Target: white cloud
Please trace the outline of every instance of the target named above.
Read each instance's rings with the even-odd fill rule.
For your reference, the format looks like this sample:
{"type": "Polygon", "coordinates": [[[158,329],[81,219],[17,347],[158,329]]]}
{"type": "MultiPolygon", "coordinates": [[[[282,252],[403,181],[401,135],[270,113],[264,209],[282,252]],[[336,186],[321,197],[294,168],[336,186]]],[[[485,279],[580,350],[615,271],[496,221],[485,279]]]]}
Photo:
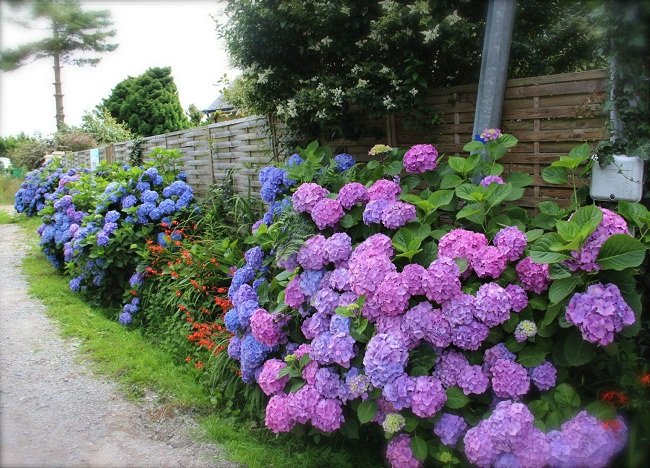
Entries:
{"type": "MultiPolygon", "coordinates": [[[[62,72],[66,124],[78,125],[85,110],[91,110],[107,96],[115,85],[127,77],[141,74],[148,68],[158,66],[171,66],[181,102],[185,110],[191,103],[203,108],[212,102],[218,94],[217,80],[226,72],[231,78],[239,72],[230,68],[223,44],[218,39],[214,22],[210,15],[223,20],[223,5],[212,1],[83,1],[83,7],[89,9],[110,9],[117,34],[115,41],[121,45],[116,51],[105,54],[97,67],[66,66],[62,72]]],[[[52,63],[47,57],[12,72],[0,73],[0,136],[13,135],[23,131],[29,134],[39,131],[45,135],[55,131],[55,113],[52,63]]],[[[9,48],[33,39],[35,34],[8,21],[8,16],[15,16],[15,12],[0,0],[0,47],[9,48]]]]}

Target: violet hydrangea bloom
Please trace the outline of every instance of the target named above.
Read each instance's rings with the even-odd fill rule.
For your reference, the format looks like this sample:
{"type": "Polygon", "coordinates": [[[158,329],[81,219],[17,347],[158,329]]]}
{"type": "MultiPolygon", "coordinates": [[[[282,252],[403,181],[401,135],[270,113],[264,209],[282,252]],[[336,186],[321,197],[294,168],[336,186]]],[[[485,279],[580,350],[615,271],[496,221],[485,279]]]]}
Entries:
{"type": "Polygon", "coordinates": [[[494,141],[498,139],[502,134],[501,130],[497,128],[489,128],[483,130],[480,135],[480,138],[484,143],[490,141],[494,141]]]}
{"type": "Polygon", "coordinates": [[[291,307],[297,309],[304,303],[306,299],[302,292],[300,288],[300,274],[291,280],[287,285],[285,292],[285,303],[291,307]]]}
{"type": "Polygon", "coordinates": [[[382,212],[381,217],[381,221],[384,226],[389,229],[397,229],[416,219],[416,211],[415,206],[405,202],[395,201],[387,205],[382,212]]]}
{"type": "Polygon", "coordinates": [[[517,356],[509,350],[504,343],[499,343],[494,346],[488,349],[484,353],[484,369],[491,377],[491,372],[492,366],[496,363],[498,359],[503,359],[507,360],[514,361],[517,356]]]}
{"type": "Polygon", "coordinates": [[[424,295],[424,292],[422,280],[426,273],[426,269],[418,264],[414,263],[405,265],[400,274],[401,276],[402,282],[409,294],[413,296],[420,295],[424,295]]]}
{"type": "Polygon", "coordinates": [[[497,232],[493,240],[493,244],[503,253],[508,261],[514,261],[519,259],[524,252],[527,246],[527,239],[525,233],[515,226],[508,226],[497,232]]]}
{"type": "Polygon", "coordinates": [[[386,208],[391,204],[391,201],[383,199],[379,199],[377,200],[373,200],[367,203],[365,207],[363,212],[362,217],[364,224],[368,225],[373,224],[377,224],[381,222],[383,213],[386,208]]]}
{"type": "Polygon", "coordinates": [[[441,304],[455,297],[461,293],[461,286],[459,278],[460,272],[456,263],[451,258],[441,256],[433,262],[432,262],[422,280],[423,287],[426,297],[430,300],[441,304]]]}
{"type": "Polygon", "coordinates": [[[528,306],[528,297],[525,290],[521,286],[513,284],[508,284],[505,289],[510,297],[512,309],[515,312],[520,312],[528,306]]]}
{"type": "Polygon", "coordinates": [[[315,374],[314,385],[321,395],[326,398],[339,398],[342,383],[337,373],[329,367],[318,368],[315,374]]]}
{"type": "Polygon", "coordinates": [[[440,380],[444,387],[448,387],[457,385],[459,376],[462,370],[469,364],[464,354],[452,349],[448,349],[443,352],[435,366],[434,371],[434,376],[440,380]]]}
{"type": "Polygon", "coordinates": [[[410,173],[422,173],[433,170],[437,167],[437,162],[438,152],[435,147],[429,144],[418,144],[411,147],[405,154],[403,158],[403,164],[406,171],[410,173]]]}
{"type": "Polygon", "coordinates": [[[472,320],[470,323],[457,325],[452,329],[452,343],[461,349],[474,351],[479,349],[483,342],[489,336],[489,327],[483,323],[477,320],[472,320]]]}
{"type": "Polygon", "coordinates": [[[404,373],[386,384],[382,390],[382,394],[385,400],[390,403],[396,410],[400,410],[411,407],[412,400],[414,391],[416,387],[416,379],[404,373]]]}
{"type": "Polygon", "coordinates": [[[288,404],[289,396],[285,394],[277,394],[272,396],[267,405],[266,409],[265,424],[272,432],[277,433],[289,432],[294,427],[296,423],[288,404]]]}
{"type": "Polygon", "coordinates": [[[488,241],[484,234],[461,229],[453,229],[442,237],[439,242],[438,249],[438,256],[452,258],[465,258],[470,262],[479,249],[488,245],[488,241]]]}
{"type": "Polygon", "coordinates": [[[383,386],[403,373],[408,359],[408,352],[403,348],[402,344],[396,337],[386,334],[377,334],[372,337],[367,345],[366,353],[363,361],[366,375],[369,377],[374,386],[383,386]]]}
{"type": "Polygon", "coordinates": [[[373,183],[371,187],[367,189],[368,196],[370,201],[375,200],[379,200],[396,201],[401,192],[401,187],[395,182],[384,179],[379,179],[373,183]]]}
{"type": "Polygon", "coordinates": [[[377,289],[388,273],[396,272],[396,267],[386,255],[374,255],[352,259],[349,264],[350,282],[350,287],[353,292],[359,295],[364,294],[374,294],[377,289]]]}
{"type": "Polygon", "coordinates": [[[422,464],[413,454],[411,447],[411,438],[406,434],[399,434],[390,441],[387,446],[386,457],[392,468],[420,468],[422,464]]]}
{"type": "Polygon", "coordinates": [[[315,183],[302,183],[292,195],[292,204],[296,212],[305,212],[311,214],[313,208],[318,202],[329,194],[329,191],[323,187],[315,183]]]}
{"type": "Polygon", "coordinates": [[[289,380],[290,376],[288,375],[281,377],[278,376],[279,372],[286,367],[286,364],[282,361],[278,359],[269,359],[263,364],[261,372],[257,379],[257,381],[260,387],[265,394],[270,396],[278,393],[282,391],[289,380]]]}
{"type": "Polygon", "coordinates": [[[319,234],[306,240],[299,250],[297,258],[298,263],[306,270],[320,270],[326,264],[325,255],[325,250],[326,238],[319,234]]]}
{"type": "Polygon", "coordinates": [[[573,271],[582,270],[590,272],[598,271],[600,268],[596,261],[602,245],[608,238],[615,234],[630,234],[625,220],[620,215],[607,209],[599,207],[603,215],[602,221],[586,240],[579,251],[575,251],[571,252],[573,259],[568,260],[564,263],[573,271]]]}
{"type": "Polygon", "coordinates": [[[477,365],[468,365],[463,368],[458,377],[458,385],[463,391],[464,395],[477,394],[482,394],[487,390],[489,383],[488,376],[483,371],[482,367],[477,365]]]}
{"type": "Polygon", "coordinates": [[[311,420],[312,424],[315,428],[325,432],[332,432],[340,429],[344,421],[343,412],[340,402],[334,399],[320,399],[316,405],[311,420]]]}
{"type": "Polygon", "coordinates": [[[401,277],[398,273],[390,272],[385,275],[383,280],[377,288],[374,299],[380,306],[381,311],[385,314],[390,315],[398,315],[403,313],[408,306],[408,302],[410,298],[408,291],[404,285],[401,277]]]}
{"type": "Polygon", "coordinates": [[[442,443],[448,446],[455,446],[459,438],[464,435],[468,427],[468,426],[463,417],[448,413],[443,413],[441,417],[435,425],[433,431],[440,439],[442,443]]]}
{"type": "Polygon", "coordinates": [[[297,391],[288,395],[289,397],[288,406],[295,421],[301,424],[306,424],[311,419],[314,414],[316,406],[321,397],[319,393],[313,385],[307,384],[297,391]]]}
{"type": "Polygon", "coordinates": [[[548,264],[539,264],[533,261],[531,257],[529,256],[521,260],[516,266],[516,270],[521,284],[526,291],[534,292],[540,294],[547,290],[549,288],[551,281],[549,274],[549,268],[548,264]]]}
{"type": "Polygon", "coordinates": [[[597,283],[589,286],[584,293],[576,293],[570,300],[566,310],[566,318],[568,322],[578,327],[584,339],[589,342],[605,346],[613,341],[615,333],[622,331],[624,327],[631,325],[636,321],[634,312],[626,302],[615,284],[607,284],[597,283]]]}
{"type": "Polygon", "coordinates": [[[508,320],[510,316],[511,306],[511,301],[510,296],[507,291],[496,283],[486,283],[481,286],[476,294],[475,304],[476,316],[479,319],[489,327],[493,327],[501,324],[508,320]]]}
{"type": "Polygon", "coordinates": [[[340,294],[333,290],[328,287],[320,288],[313,297],[311,303],[318,312],[325,314],[332,314],[336,308],[339,304],[339,300],[340,294]]]}
{"type": "Polygon", "coordinates": [[[281,343],[286,342],[286,334],[282,331],[282,327],[287,323],[288,317],[281,314],[270,314],[264,309],[259,308],[254,312],[250,319],[251,330],[254,338],[258,341],[269,346],[274,346],[281,343]]]}
{"type": "Polygon", "coordinates": [[[352,251],[352,242],[350,236],[345,233],[334,233],[331,237],[327,238],[323,248],[325,260],[335,264],[339,264],[348,260],[352,251]]]}
{"type": "Polygon", "coordinates": [[[481,186],[488,187],[489,185],[495,183],[493,184],[503,185],[505,184],[504,180],[499,176],[495,175],[488,175],[481,180],[480,183],[481,186]]]}
{"type": "Polygon", "coordinates": [[[461,293],[461,294],[442,304],[441,310],[450,324],[451,326],[467,325],[474,321],[476,311],[475,306],[475,299],[472,295],[461,293]]]}
{"type": "Polygon", "coordinates": [[[433,416],[445,406],[447,396],[441,382],[437,378],[430,376],[420,376],[415,378],[415,387],[412,398],[411,409],[415,415],[424,418],[428,418],[433,416]]]}
{"type": "Polygon", "coordinates": [[[358,204],[363,204],[369,201],[369,197],[365,186],[358,182],[350,182],[342,187],[338,193],[337,198],[343,208],[348,210],[358,204]]]}
{"type": "Polygon", "coordinates": [[[311,211],[311,215],[312,219],[320,231],[321,230],[335,226],[345,214],[339,200],[327,198],[323,198],[315,204],[311,211]]]}
{"type": "Polygon", "coordinates": [[[557,371],[551,362],[545,361],[544,362],[530,371],[530,378],[533,384],[541,391],[545,391],[554,387],[556,383],[557,371]]]}
{"type": "MultiPolygon", "coordinates": [[[[329,280],[329,286],[334,289],[338,291],[345,292],[349,292],[350,288],[350,274],[348,269],[340,267],[333,270],[329,280]]],[[[357,296],[352,293],[356,297],[357,296]]]]}
{"type": "Polygon", "coordinates": [[[498,359],[491,368],[492,379],[491,381],[493,390],[496,396],[502,398],[507,398],[516,399],[528,393],[530,386],[530,380],[527,371],[521,364],[505,359],[498,359]]]}
{"type": "Polygon", "coordinates": [[[392,246],[392,239],[384,234],[375,234],[369,237],[355,248],[350,258],[351,262],[359,258],[370,256],[381,255],[388,257],[392,257],[394,254],[394,250],[392,246]]]}
{"type": "Polygon", "coordinates": [[[479,277],[488,277],[496,279],[502,275],[506,268],[507,257],[497,247],[489,246],[481,247],[472,258],[470,264],[471,266],[479,277]]]}

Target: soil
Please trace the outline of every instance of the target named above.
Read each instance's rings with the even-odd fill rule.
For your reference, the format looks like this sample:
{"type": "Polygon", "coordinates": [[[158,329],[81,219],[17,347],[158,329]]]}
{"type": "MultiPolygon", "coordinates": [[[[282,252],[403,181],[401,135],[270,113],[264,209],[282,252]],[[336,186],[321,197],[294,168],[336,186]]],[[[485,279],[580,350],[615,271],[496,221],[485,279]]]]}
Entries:
{"type": "Polygon", "coordinates": [[[44,304],[28,296],[26,280],[20,269],[27,247],[26,235],[16,224],[0,225],[0,467],[43,466],[70,467],[74,466],[193,467],[237,467],[225,458],[223,450],[213,444],[201,442],[200,428],[189,414],[172,407],[161,405],[153,392],[138,402],[128,401],[115,383],[95,375],[84,362],[77,340],[61,338],[58,328],[46,315],[44,304]]]}

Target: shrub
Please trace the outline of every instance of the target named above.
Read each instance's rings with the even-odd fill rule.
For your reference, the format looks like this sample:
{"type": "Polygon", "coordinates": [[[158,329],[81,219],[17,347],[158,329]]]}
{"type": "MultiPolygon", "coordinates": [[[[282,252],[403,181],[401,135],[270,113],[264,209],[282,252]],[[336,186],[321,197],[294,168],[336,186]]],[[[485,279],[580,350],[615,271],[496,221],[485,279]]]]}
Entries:
{"type": "MultiPolygon", "coordinates": [[[[287,432],[306,422],[321,433],[358,434],[368,422],[380,425],[389,441],[386,455],[392,466],[419,466],[424,462],[522,465],[606,465],[626,443],[628,427],[614,409],[630,405],[643,414],[647,368],[632,337],[639,331],[641,305],[634,281],[646,247],[631,235],[631,228],[619,214],[593,205],[581,206],[577,189],[568,210],[548,201],[539,205],[540,214],[534,216],[516,205],[533,178],[524,174],[503,175],[503,166],[497,162],[518,140],[491,128],[464,147],[470,157],[439,155],[432,145],[417,145],[405,153],[385,147],[370,150],[379,157],[364,166],[336,165],[347,157],[332,157],[314,142],[280,167],[261,170],[262,197],[271,205],[265,217],[254,226],[244,265],[236,269],[228,294],[234,306],[224,317],[226,328],[234,334],[227,351],[239,364],[244,382],[258,385],[269,398],[264,423],[273,433],[287,432]]],[[[572,173],[589,161],[589,148],[583,144],[554,165],[572,173]]],[[[635,223],[647,232],[648,220],[640,217],[635,223]]],[[[641,216],[639,204],[630,209],[641,216]]]]}
{"type": "Polygon", "coordinates": [[[21,185],[15,196],[14,207],[18,213],[23,213],[28,216],[35,216],[39,211],[45,207],[46,199],[46,195],[55,191],[63,172],[60,161],[52,160],[42,166],[38,169],[28,172],[25,177],[25,181],[21,185]]]}

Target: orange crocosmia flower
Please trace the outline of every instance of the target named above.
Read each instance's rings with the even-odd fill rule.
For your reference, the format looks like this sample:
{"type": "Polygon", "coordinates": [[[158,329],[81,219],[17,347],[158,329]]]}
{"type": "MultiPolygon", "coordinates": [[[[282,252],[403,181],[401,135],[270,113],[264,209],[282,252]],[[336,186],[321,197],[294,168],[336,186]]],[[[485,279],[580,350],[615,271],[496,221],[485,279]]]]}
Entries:
{"type": "Polygon", "coordinates": [[[623,392],[613,391],[609,391],[601,394],[601,400],[610,404],[613,406],[618,407],[624,406],[628,403],[629,399],[627,395],[623,392]]]}
{"type": "Polygon", "coordinates": [[[192,358],[189,356],[188,355],[185,359],[185,363],[186,362],[188,363],[192,361],[192,358]]]}
{"type": "Polygon", "coordinates": [[[200,369],[202,369],[204,366],[203,362],[199,361],[195,362],[195,368],[200,369]]]}
{"type": "Polygon", "coordinates": [[[646,373],[640,377],[640,381],[643,385],[648,386],[650,386],[650,373],[646,373]]]}
{"type": "Polygon", "coordinates": [[[610,420],[602,421],[601,424],[604,429],[608,430],[612,430],[617,432],[621,430],[622,426],[622,422],[616,419],[612,419],[610,420]]]}

